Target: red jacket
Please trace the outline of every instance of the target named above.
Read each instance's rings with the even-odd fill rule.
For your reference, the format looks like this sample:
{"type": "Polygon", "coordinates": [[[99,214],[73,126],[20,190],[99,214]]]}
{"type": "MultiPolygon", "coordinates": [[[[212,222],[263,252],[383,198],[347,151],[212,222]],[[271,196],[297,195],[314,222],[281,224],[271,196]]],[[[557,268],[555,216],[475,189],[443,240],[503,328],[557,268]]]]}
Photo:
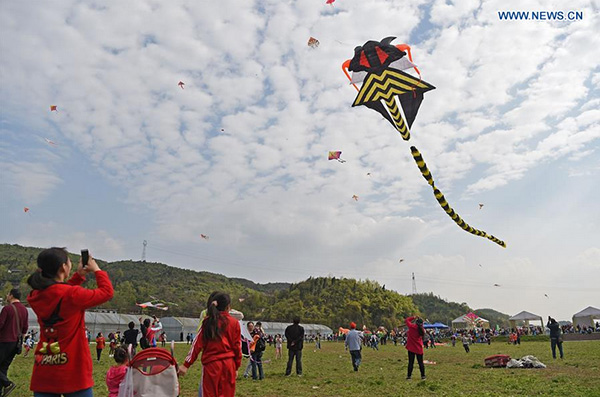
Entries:
{"type": "Polygon", "coordinates": [[[241,329],[238,321],[232,317],[226,312],[221,312],[219,320],[220,325],[224,331],[218,339],[214,340],[205,341],[204,336],[203,329],[195,336],[192,346],[185,360],[184,365],[189,368],[196,360],[200,352],[203,351],[201,359],[202,365],[205,365],[215,361],[223,360],[233,358],[235,362],[236,370],[240,367],[242,355],[241,352],[241,329]]]}
{"type": "Polygon", "coordinates": [[[405,322],[408,328],[407,336],[406,349],[411,352],[422,355],[423,353],[423,343],[422,336],[419,334],[418,325],[412,322],[416,317],[410,317],[406,318],[405,322]]]}
{"type": "Polygon", "coordinates": [[[31,391],[50,393],[70,393],[89,388],[93,386],[92,365],[92,359],[86,336],[85,325],[85,310],[103,303],[111,299],[113,295],[113,288],[107,273],[103,271],[96,271],[95,275],[98,289],[86,289],[78,285],[84,283],[84,278],[77,273],[66,283],[58,283],[50,286],[43,290],[33,290],[27,300],[37,316],[40,327],[40,339],[36,348],[33,371],[30,387],[31,391]]]}
{"type": "Polygon", "coordinates": [[[109,393],[109,397],[118,397],[119,387],[120,383],[124,380],[126,373],[127,369],[127,365],[117,365],[119,366],[114,366],[109,369],[106,375],[106,382],[108,389],[109,393]]]}

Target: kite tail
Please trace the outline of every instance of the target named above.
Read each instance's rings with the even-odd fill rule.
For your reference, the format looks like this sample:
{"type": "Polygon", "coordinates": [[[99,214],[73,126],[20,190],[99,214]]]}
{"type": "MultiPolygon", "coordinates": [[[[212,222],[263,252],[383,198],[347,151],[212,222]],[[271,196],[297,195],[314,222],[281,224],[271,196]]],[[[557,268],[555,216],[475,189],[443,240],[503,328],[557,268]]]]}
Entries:
{"type": "Polygon", "coordinates": [[[440,190],[436,188],[432,176],[425,163],[420,153],[413,145],[411,148],[412,155],[423,176],[427,181],[429,185],[433,188],[434,194],[439,204],[458,226],[470,233],[482,237],[487,238],[492,241],[505,248],[507,247],[504,241],[498,239],[492,235],[487,234],[485,231],[479,230],[474,228],[469,225],[450,207],[443,194],[440,190]]]}

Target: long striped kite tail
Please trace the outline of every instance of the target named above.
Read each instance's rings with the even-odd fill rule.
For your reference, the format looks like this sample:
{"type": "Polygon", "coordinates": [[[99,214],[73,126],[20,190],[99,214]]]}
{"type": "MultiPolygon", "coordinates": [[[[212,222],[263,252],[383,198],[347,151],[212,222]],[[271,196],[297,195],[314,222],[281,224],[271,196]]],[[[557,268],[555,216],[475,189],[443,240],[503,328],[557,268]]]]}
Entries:
{"type": "Polygon", "coordinates": [[[428,183],[432,188],[435,196],[439,204],[458,226],[464,230],[474,235],[486,238],[505,248],[507,247],[504,241],[498,239],[492,235],[488,234],[484,231],[476,229],[467,224],[449,205],[441,191],[435,187],[434,180],[423,159],[422,156],[416,147],[412,146],[410,149],[413,157],[424,178],[426,179],[428,183]]]}

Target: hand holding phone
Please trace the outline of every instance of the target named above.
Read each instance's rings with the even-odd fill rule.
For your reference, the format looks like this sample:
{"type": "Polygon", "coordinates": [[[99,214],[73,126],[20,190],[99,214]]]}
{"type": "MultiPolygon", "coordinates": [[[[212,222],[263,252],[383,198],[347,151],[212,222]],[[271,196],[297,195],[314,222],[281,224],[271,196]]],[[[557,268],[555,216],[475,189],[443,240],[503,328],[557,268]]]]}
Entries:
{"type": "Polygon", "coordinates": [[[82,266],[84,269],[87,265],[89,260],[89,253],[88,249],[82,249],[81,252],[82,266]]]}

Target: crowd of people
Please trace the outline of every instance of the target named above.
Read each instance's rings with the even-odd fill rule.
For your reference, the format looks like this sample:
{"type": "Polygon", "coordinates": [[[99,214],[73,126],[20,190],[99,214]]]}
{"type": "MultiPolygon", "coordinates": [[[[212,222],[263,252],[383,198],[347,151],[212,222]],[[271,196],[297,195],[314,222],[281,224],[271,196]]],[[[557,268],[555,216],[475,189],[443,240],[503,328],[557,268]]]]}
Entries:
{"type": "MultiPolygon", "coordinates": [[[[14,390],[15,384],[8,377],[8,369],[15,355],[25,349],[25,356],[35,346],[35,359],[30,384],[34,397],[60,396],[73,397],[87,397],[93,395],[92,359],[89,347],[91,335],[84,322],[85,310],[109,301],[113,295],[113,288],[108,276],[90,256],[86,267],[81,262],[71,278],[72,265],[65,248],[51,248],[42,251],[37,258],[38,269],[27,279],[32,291],[26,300],[37,315],[40,326],[39,340],[36,331],[28,331],[28,314],[18,289],[11,290],[6,299],[10,306],[5,306],[0,314],[0,396],[5,397],[14,390]],[[81,286],[90,272],[95,274],[97,288],[88,289],[81,286]]],[[[186,342],[192,346],[177,374],[183,377],[200,356],[203,368],[203,375],[200,381],[200,396],[234,396],[237,374],[244,357],[248,360],[242,377],[260,381],[265,378],[263,355],[268,345],[275,347],[275,360],[283,357],[284,342],[289,354],[284,376],[291,376],[294,362],[296,376],[303,376],[302,353],[305,343],[314,344],[315,351],[320,350],[323,337],[319,334],[306,335],[297,316],[283,334],[266,335],[260,322],[247,322],[245,331],[241,329],[241,322],[230,315],[231,299],[226,292],[213,292],[208,299],[196,337],[191,333],[186,334],[186,342]]],[[[342,341],[350,356],[353,370],[358,372],[362,361],[362,348],[369,347],[376,350],[390,341],[407,349],[408,357],[407,380],[411,380],[415,359],[418,363],[421,379],[425,379],[424,349],[434,348],[444,340],[450,340],[453,347],[460,341],[468,354],[473,343],[490,343],[495,336],[507,335],[509,343],[520,344],[520,336],[543,334],[542,327],[522,327],[515,329],[425,330],[422,318],[414,316],[404,319],[405,328],[396,328],[389,331],[381,326],[375,333],[365,329],[359,332],[355,323],[351,322],[349,331],[325,336],[328,341],[342,341]]],[[[139,330],[133,321],[128,324],[128,329],[122,333],[118,330],[105,336],[100,331],[96,336],[96,360],[101,361],[102,352],[108,343],[110,357],[115,363],[106,374],[106,384],[111,397],[116,397],[127,370],[128,361],[135,356],[138,348],[164,347],[167,339],[160,320],[154,316],[150,318],[139,318],[139,330]]],[[[600,323],[587,327],[561,325],[552,318],[548,317],[552,355],[554,359],[558,348],[560,359],[564,357],[562,334],[567,333],[590,333],[600,331],[600,323]]]]}

